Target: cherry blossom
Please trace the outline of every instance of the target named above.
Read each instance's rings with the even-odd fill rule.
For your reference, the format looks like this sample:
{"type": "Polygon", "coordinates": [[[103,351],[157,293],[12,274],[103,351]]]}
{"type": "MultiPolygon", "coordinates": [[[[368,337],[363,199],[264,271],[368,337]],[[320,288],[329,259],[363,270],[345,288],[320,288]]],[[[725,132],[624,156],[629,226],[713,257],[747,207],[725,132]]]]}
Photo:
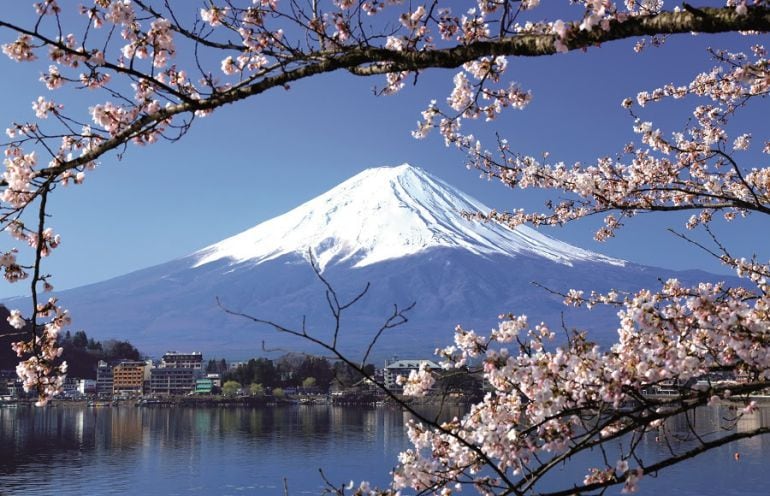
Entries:
{"type": "Polygon", "coordinates": [[[29,35],[21,34],[15,42],[3,45],[2,47],[3,53],[13,60],[27,62],[36,60],[37,58],[32,48],[32,39],[29,35]]]}
{"type": "Polygon", "coordinates": [[[402,386],[405,395],[414,396],[425,396],[435,383],[435,378],[428,368],[426,363],[422,363],[418,370],[412,370],[408,376],[399,375],[396,381],[398,385],[402,386]]]}
{"type": "MultiPolygon", "coordinates": [[[[637,214],[654,211],[686,211],[685,229],[707,228],[716,221],[737,222],[749,215],[770,214],[770,168],[753,156],[770,153],[770,136],[762,129],[741,129],[740,112],[770,94],[770,64],[758,33],[770,30],[767,1],[726,0],[722,6],[675,6],[661,0],[567,0],[552,12],[541,1],[480,0],[465,6],[386,0],[336,0],[301,3],[272,0],[208,1],[192,8],[161,1],[95,0],[77,6],[49,0],[32,3],[26,26],[2,20],[3,52],[12,62],[41,63],[40,90],[63,93],[54,100],[44,93],[32,103],[29,122],[7,123],[0,194],[0,227],[20,246],[0,254],[5,280],[29,283],[32,308],[13,310],[8,322],[22,334],[14,346],[20,360],[17,372],[27,390],[36,391],[43,405],[60,390],[66,370],[56,339],[71,317],[54,298],[44,303],[39,295],[53,287],[41,264],[63,241],[49,223],[47,199],[59,186],[76,186],[99,167],[101,158],[166,139],[179,141],[198,117],[314,76],[339,71],[380,79],[378,95],[394,95],[432,68],[452,69],[444,94],[437,94],[421,112],[413,136],[423,139],[436,132],[446,144],[467,153],[467,166],[511,189],[544,189],[554,197],[541,211],[468,212],[469,217],[508,224],[559,225],[598,214],[603,220],[594,235],[599,241],[612,237],[637,214]],[[517,83],[515,57],[593,50],[619,39],[632,39],[638,50],[662,44],[672,36],[700,32],[742,32],[745,51],[711,50],[709,67],[690,78],[624,96],[617,111],[629,113],[629,129],[635,139],[592,161],[567,163],[532,154],[501,137],[489,148],[472,134],[478,123],[494,121],[510,109],[525,110],[538,93],[517,83]],[[655,108],[675,99],[692,107],[681,126],[656,119],[655,108]],[[81,91],[82,108],[63,107],[69,91],[81,91]],[[83,22],[70,24],[68,8],[83,22]]],[[[604,350],[590,340],[590,329],[572,331],[564,340],[544,323],[530,322],[524,314],[505,314],[489,333],[457,327],[453,344],[438,351],[444,369],[457,372],[471,369],[484,377],[490,391],[464,417],[441,423],[422,418],[408,426],[413,448],[401,454],[391,488],[380,490],[363,483],[346,488],[352,494],[393,494],[406,489],[449,495],[471,488],[481,494],[535,494],[551,468],[613,443],[621,452],[564,484],[564,492],[599,492],[614,484],[629,493],[644,485],[644,476],[665,467],[652,460],[643,465],[634,456],[634,443],[650,432],[666,437],[667,419],[701,406],[729,400],[744,402],[735,416],[750,415],[756,407],[747,396],[770,383],[769,265],[747,254],[734,255],[718,243],[713,253],[746,283],[738,288],[706,283],[687,287],[672,279],[633,294],[564,290],[564,304],[583,307],[611,306],[618,314],[616,345],[604,350]],[[677,388],[677,401],[663,401],[646,393],[664,385],[677,388]],[[710,377],[726,371],[742,380],[728,386],[710,377]]],[[[435,386],[434,374],[423,368],[401,380],[407,394],[423,394],[435,386]]]]}

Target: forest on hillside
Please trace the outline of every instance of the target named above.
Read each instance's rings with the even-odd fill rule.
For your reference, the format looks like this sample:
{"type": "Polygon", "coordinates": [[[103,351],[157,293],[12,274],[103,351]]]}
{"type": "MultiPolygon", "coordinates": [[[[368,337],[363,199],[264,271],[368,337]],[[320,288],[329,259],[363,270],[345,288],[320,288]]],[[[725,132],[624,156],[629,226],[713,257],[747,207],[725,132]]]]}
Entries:
{"type": "MultiPolygon", "coordinates": [[[[101,342],[88,337],[83,330],[72,333],[68,331],[59,337],[58,345],[63,348],[62,359],[68,363],[68,376],[75,378],[86,378],[95,379],[97,363],[101,360],[112,362],[122,359],[139,360],[142,356],[138,349],[127,341],[111,339],[101,342]]],[[[0,306],[0,370],[13,370],[19,362],[19,358],[11,348],[11,343],[20,339],[19,330],[15,329],[8,323],[7,318],[10,314],[9,310],[4,306],[0,306]]],[[[21,332],[28,332],[24,328],[21,332]]]]}

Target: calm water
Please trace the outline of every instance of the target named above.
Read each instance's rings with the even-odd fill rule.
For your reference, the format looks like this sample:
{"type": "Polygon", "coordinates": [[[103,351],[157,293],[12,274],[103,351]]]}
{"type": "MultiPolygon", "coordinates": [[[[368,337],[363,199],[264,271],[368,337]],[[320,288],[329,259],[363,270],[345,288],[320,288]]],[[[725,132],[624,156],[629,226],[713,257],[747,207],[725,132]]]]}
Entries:
{"type": "MultiPolygon", "coordinates": [[[[396,410],[313,406],[244,409],[142,408],[129,407],[87,408],[61,406],[53,408],[0,408],[0,495],[82,494],[203,495],[283,494],[283,478],[287,479],[290,494],[320,494],[324,486],[317,469],[321,468],[334,483],[364,478],[385,484],[398,452],[408,446],[403,431],[405,416],[396,410]]],[[[640,494],[715,495],[770,495],[770,437],[761,437],[737,442],[673,468],[658,478],[644,478],[640,494]],[[733,460],[735,451],[742,453],[740,461],[733,460]]],[[[694,421],[708,431],[727,413],[723,409],[708,409],[698,412],[694,421]]],[[[643,442],[641,455],[650,459],[666,448],[651,437],[643,442]]],[[[764,409],[738,426],[738,430],[762,423],[770,425],[770,410],[764,409]]]]}

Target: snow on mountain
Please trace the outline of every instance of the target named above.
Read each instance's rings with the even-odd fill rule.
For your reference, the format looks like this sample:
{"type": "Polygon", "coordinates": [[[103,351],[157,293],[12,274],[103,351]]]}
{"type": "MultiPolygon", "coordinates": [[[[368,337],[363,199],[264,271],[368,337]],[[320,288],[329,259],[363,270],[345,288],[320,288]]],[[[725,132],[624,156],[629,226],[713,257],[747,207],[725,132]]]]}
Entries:
{"type": "Polygon", "coordinates": [[[416,254],[437,247],[460,248],[477,255],[498,254],[511,257],[524,253],[537,255],[567,266],[577,261],[597,261],[622,266],[625,262],[572,246],[539,233],[523,225],[514,230],[498,224],[469,221],[460,212],[490,212],[485,205],[419,168],[406,164],[394,167],[382,167],[365,170],[334,188],[290,211],[198,252],[196,267],[224,258],[236,262],[251,261],[259,263],[293,253],[305,254],[312,249],[322,269],[331,262],[353,261],[353,267],[363,267],[383,261],[416,254]]]}
{"type": "MultiPolygon", "coordinates": [[[[320,337],[334,329],[323,287],[306,260],[310,248],[342,300],[347,300],[371,282],[370,291],[346,312],[340,335],[340,348],[351,354],[360,353],[394,308],[416,302],[406,325],[389,331],[379,340],[374,358],[396,355],[415,357],[429,356],[435,348],[450,344],[456,324],[486,333],[503,313],[527,314],[533,324],[543,320],[556,329],[564,323],[588,330],[596,341],[607,344],[616,340],[616,308],[600,308],[590,311],[565,307],[560,297],[531,282],[562,292],[571,289],[605,291],[660,287],[658,278],[678,277],[684,284],[715,278],[708,274],[675,272],[632,264],[575,247],[521,226],[514,230],[495,224],[468,221],[460,211],[489,211],[486,206],[420,169],[407,165],[369,169],[289,212],[190,255],[109,280],[55,294],[71,313],[74,329],[83,329],[96,339],[129,339],[144,352],[158,355],[170,349],[203,351],[207,356],[242,358],[261,354],[262,347],[319,352],[304,341],[225,313],[216,300],[231,309],[291,326],[306,321],[308,332],[320,337]]],[[[23,308],[28,302],[13,300],[11,308],[23,308]]]]}

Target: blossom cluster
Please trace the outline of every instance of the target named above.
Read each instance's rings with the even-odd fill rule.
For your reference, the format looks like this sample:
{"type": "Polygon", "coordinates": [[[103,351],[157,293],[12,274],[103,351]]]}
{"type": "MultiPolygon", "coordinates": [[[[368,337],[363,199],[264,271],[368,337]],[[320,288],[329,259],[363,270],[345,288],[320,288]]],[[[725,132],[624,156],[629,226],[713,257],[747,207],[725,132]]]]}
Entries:
{"type": "Polygon", "coordinates": [[[572,195],[550,205],[547,212],[490,212],[480,217],[505,223],[513,227],[525,223],[540,225],[558,225],[588,216],[604,214],[604,223],[594,235],[599,241],[612,237],[628,218],[645,211],[694,210],[686,224],[687,229],[710,223],[718,212],[727,222],[754,212],[767,213],[770,202],[770,167],[740,167],[734,153],[747,151],[756,137],[751,133],[738,131],[730,138],[728,124],[734,115],[756,98],[765,96],[770,90],[770,71],[764,47],[754,44],[751,55],[715,51],[714,56],[720,64],[712,70],[699,74],[687,85],[669,85],[650,91],[642,91],[633,99],[625,99],[621,104],[634,115],[633,132],[639,136],[639,143],[628,143],[618,157],[602,157],[592,164],[545,163],[534,156],[515,153],[507,140],[500,139],[495,153],[483,148],[480,142],[469,137],[454,140],[468,151],[471,166],[513,188],[536,188],[560,190],[572,195]],[[642,120],[635,114],[649,104],[686,97],[706,100],[694,108],[690,125],[683,131],[666,133],[651,122],[642,120]],[[634,110],[634,99],[639,108],[634,110]]]}
{"type": "Polygon", "coordinates": [[[37,406],[43,406],[54,396],[60,392],[65,376],[67,368],[67,362],[58,360],[62,353],[62,348],[58,346],[58,337],[61,330],[70,323],[70,318],[67,312],[58,305],[55,298],[51,298],[46,303],[37,305],[36,318],[29,322],[22,318],[20,310],[12,310],[8,318],[8,323],[13,327],[20,330],[30,325],[34,328],[33,337],[30,341],[21,341],[13,343],[12,348],[22,360],[16,367],[17,374],[21,380],[25,391],[37,391],[38,397],[37,406]],[[39,327],[36,322],[37,317],[49,319],[46,323],[39,327]]]}
{"type": "MultiPolygon", "coordinates": [[[[51,92],[73,87],[85,91],[87,115],[78,115],[51,97],[41,96],[31,103],[36,122],[13,122],[5,129],[10,141],[4,145],[4,183],[0,196],[4,210],[0,222],[8,233],[32,246],[37,256],[45,256],[60,242],[48,226],[28,227],[19,215],[57,185],[81,184],[102,155],[129,142],[145,146],[165,137],[173,139],[185,133],[193,117],[203,117],[220,106],[265,90],[259,85],[282,86],[281,77],[315,66],[317,62],[345,56],[345,51],[373,45],[385,52],[417,52],[490,40],[498,37],[550,32],[549,23],[508,23],[498,35],[491,27],[507,14],[502,2],[479,1],[476,7],[460,12],[453,6],[405,5],[397,0],[334,0],[307,10],[275,0],[256,0],[249,2],[210,2],[195,11],[197,21],[184,27],[169,4],[126,0],[94,0],[75,7],[75,14],[84,17],[87,27],[79,33],[66,30],[67,8],[55,0],[33,2],[34,30],[7,25],[19,35],[1,45],[3,53],[16,63],[48,59],[39,81],[51,92]],[[369,16],[394,15],[398,29],[380,37],[375,28],[359,21],[361,12],[369,16]],[[178,57],[183,49],[196,54],[196,61],[178,57]],[[298,31],[300,35],[290,41],[284,33],[298,31]],[[211,60],[218,60],[211,69],[204,66],[211,60]]],[[[508,64],[506,57],[485,56],[466,63],[456,78],[449,105],[458,118],[444,118],[436,125],[448,136],[459,131],[460,119],[495,118],[505,107],[524,108],[532,97],[529,92],[502,80],[508,64]]],[[[562,22],[556,31],[565,39],[581,19],[608,18],[616,11],[611,2],[586,2],[586,11],[573,23],[562,22]]],[[[389,71],[390,62],[382,56],[371,65],[386,74],[386,94],[398,91],[412,72],[405,70],[389,71]]],[[[28,272],[14,258],[4,265],[7,280],[23,279],[28,272]]],[[[440,113],[437,106],[428,111],[422,133],[427,133],[440,113]]],[[[518,11],[536,11],[539,1],[514,2],[518,11]]],[[[583,25],[589,29],[595,23],[591,20],[583,25]]],[[[39,260],[27,266],[39,266],[39,260]]]]}
{"type": "MultiPolygon", "coordinates": [[[[754,213],[770,214],[770,167],[738,163],[756,150],[770,155],[770,135],[728,126],[743,107],[770,93],[770,66],[764,46],[754,43],[746,53],[712,51],[717,65],[684,84],[670,84],[624,99],[621,104],[632,117],[636,141],[625,145],[621,156],[601,157],[593,163],[552,163],[518,152],[502,137],[491,153],[467,130],[480,120],[493,121],[508,109],[526,109],[534,94],[511,80],[513,45],[532,56],[590,48],[607,33],[618,34],[624,24],[663,15],[664,0],[564,0],[559,16],[540,16],[545,1],[480,0],[462,8],[451,2],[407,3],[396,0],[337,0],[303,3],[278,0],[208,1],[189,16],[176,16],[170,1],[94,0],[76,8],[87,27],[79,33],[69,33],[58,1],[42,0],[34,4],[34,29],[16,28],[17,37],[1,45],[4,54],[17,63],[48,59],[39,80],[48,91],[82,90],[83,109],[65,108],[62,100],[41,96],[30,105],[36,121],[8,124],[0,196],[0,229],[32,249],[34,261],[23,264],[16,249],[0,254],[5,279],[12,282],[32,277],[33,294],[51,288],[47,276],[41,275],[41,260],[62,242],[47,222],[46,199],[55,187],[82,183],[107,152],[183,136],[194,118],[206,116],[219,107],[319,74],[344,68],[358,75],[384,75],[383,94],[397,93],[425,66],[455,67],[447,98],[429,101],[413,134],[422,139],[436,129],[446,143],[468,151],[471,166],[513,188],[540,188],[559,191],[560,200],[547,204],[546,212],[486,212],[479,217],[508,224],[560,224],[600,213],[605,218],[595,237],[607,240],[637,212],[691,210],[688,229],[712,222],[717,213],[729,221],[754,213]],[[696,102],[685,127],[669,133],[643,117],[649,107],[675,98],[696,102]],[[196,18],[186,26],[179,19],[196,18]]],[[[615,483],[632,492],[646,473],[623,436],[659,427],[678,410],[673,405],[646,403],[628,416],[623,406],[640,399],[644,389],[661,384],[686,384],[715,370],[730,370],[751,378],[750,386],[770,381],[769,265],[724,253],[723,259],[753,290],[706,283],[687,288],[670,279],[657,291],[643,290],[631,295],[567,292],[564,303],[575,306],[613,305],[618,308],[618,343],[603,351],[583,333],[572,334],[566,344],[555,346],[556,333],[544,323],[532,323],[523,315],[506,315],[488,336],[458,326],[453,345],[438,351],[444,368],[462,370],[477,365],[492,390],[462,418],[441,424],[411,423],[408,432],[413,448],[402,453],[393,475],[393,488],[382,492],[364,483],[345,488],[357,495],[396,494],[404,488],[449,495],[471,486],[482,494],[530,492],[553,466],[610,441],[622,445],[618,459],[609,459],[569,486],[576,492],[590,492],[615,483]]],[[[67,369],[56,340],[71,318],[54,298],[25,312],[14,309],[7,322],[29,337],[14,344],[25,389],[38,391],[41,405],[58,392],[67,369]]],[[[721,13],[735,20],[769,7],[766,0],[725,0],[721,13]]],[[[731,395],[727,388],[709,386],[706,391],[682,388],[684,409],[731,395]]],[[[400,380],[407,394],[423,394],[433,386],[434,376],[424,368],[400,380]]],[[[741,414],[750,414],[756,406],[748,403],[741,414]]]]}
{"type": "Polygon", "coordinates": [[[403,388],[403,394],[410,396],[424,396],[432,388],[435,383],[435,378],[428,368],[426,363],[422,363],[418,370],[412,370],[408,376],[399,375],[396,379],[396,383],[403,388]]]}
{"type": "MultiPolygon", "coordinates": [[[[501,475],[515,478],[518,489],[526,488],[545,460],[568,459],[611,438],[623,446],[622,435],[637,429],[655,428],[666,415],[664,408],[640,409],[646,420],[623,415],[623,406],[641,398],[643,390],[658,384],[686,384],[715,370],[736,370],[765,384],[770,380],[770,327],[766,317],[770,302],[767,293],[750,298],[744,289],[729,290],[718,284],[703,284],[686,288],[674,279],[667,281],[658,292],[642,290],[621,300],[616,293],[603,298],[606,302],[623,304],[619,314],[618,343],[605,352],[578,333],[564,346],[552,346],[556,335],[542,323],[531,328],[524,316],[509,315],[486,337],[462,328],[456,329],[455,344],[440,351],[445,367],[464,367],[470,362],[482,360],[484,378],[494,389],[463,418],[433,429],[414,422],[408,432],[414,448],[402,454],[394,479],[397,488],[451,490],[454,484],[472,477],[484,466],[494,466],[501,475]],[[609,412],[607,416],[596,416],[595,411],[609,412]]],[[[644,466],[630,467],[633,451],[630,442],[616,464],[591,468],[581,483],[587,488],[622,482],[625,493],[634,491],[644,473],[644,466]]],[[[728,396],[730,391],[714,387],[710,393],[682,388],[682,394],[698,397],[703,405],[710,394],[728,396]]],[[[495,481],[485,480],[482,486],[511,488],[500,476],[495,481]]],[[[573,305],[583,295],[570,293],[565,302],[573,305]]],[[[748,405],[742,413],[749,413],[754,407],[748,405]]],[[[595,302],[603,299],[598,295],[591,295],[595,302]]]]}

